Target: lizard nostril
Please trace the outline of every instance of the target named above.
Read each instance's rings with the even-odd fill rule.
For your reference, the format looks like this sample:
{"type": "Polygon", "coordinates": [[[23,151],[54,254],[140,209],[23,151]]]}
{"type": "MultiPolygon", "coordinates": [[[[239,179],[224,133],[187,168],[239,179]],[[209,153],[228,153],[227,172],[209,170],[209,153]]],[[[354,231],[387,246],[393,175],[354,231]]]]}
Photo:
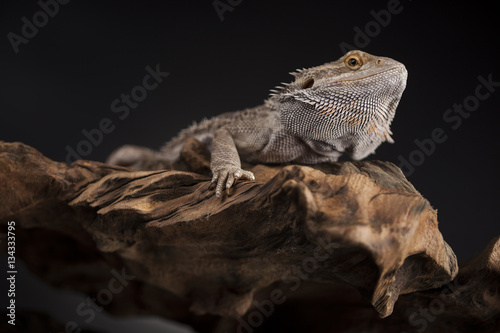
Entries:
{"type": "Polygon", "coordinates": [[[310,78],[303,82],[303,84],[301,86],[302,90],[303,89],[311,88],[314,84],[314,79],[310,78]]]}
{"type": "Polygon", "coordinates": [[[382,59],[379,59],[376,61],[376,65],[381,66],[385,63],[384,62],[382,59]]]}

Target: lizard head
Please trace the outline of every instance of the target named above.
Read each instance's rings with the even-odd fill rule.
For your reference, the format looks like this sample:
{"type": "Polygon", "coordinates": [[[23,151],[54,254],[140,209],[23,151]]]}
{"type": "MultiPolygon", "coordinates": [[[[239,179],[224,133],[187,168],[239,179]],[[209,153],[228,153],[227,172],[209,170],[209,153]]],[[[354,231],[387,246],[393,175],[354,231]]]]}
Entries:
{"type": "Polygon", "coordinates": [[[389,126],[393,119],[396,109],[406,85],[407,73],[404,65],[390,58],[375,56],[359,50],[349,52],[337,60],[323,65],[307,69],[298,70],[291,74],[295,77],[294,81],[276,89],[265,103],[271,108],[280,112],[280,118],[283,125],[287,130],[301,137],[316,140],[327,142],[340,138],[353,137],[363,145],[367,146],[376,142],[391,141],[389,126]]]}

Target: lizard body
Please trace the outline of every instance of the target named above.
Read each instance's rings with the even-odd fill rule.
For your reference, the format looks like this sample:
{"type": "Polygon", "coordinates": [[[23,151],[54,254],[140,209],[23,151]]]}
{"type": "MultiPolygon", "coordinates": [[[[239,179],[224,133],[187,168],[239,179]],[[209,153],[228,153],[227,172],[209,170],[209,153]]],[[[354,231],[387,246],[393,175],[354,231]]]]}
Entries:
{"type": "Polygon", "coordinates": [[[351,51],[336,61],[312,68],[299,70],[291,74],[295,77],[294,81],[276,89],[263,105],[234,112],[226,113],[193,125],[180,133],[158,151],[129,145],[120,148],[108,158],[108,163],[133,167],[137,169],[156,169],[174,161],[179,157],[182,146],[188,138],[193,137],[205,143],[211,152],[212,183],[216,183],[216,195],[220,196],[224,188],[230,188],[238,178],[254,180],[252,172],[242,170],[240,160],[252,163],[292,163],[313,164],[323,162],[337,161],[343,153],[347,153],[352,159],[359,160],[372,153],[384,141],[392,142],[390,127],[396,109],[406,85],[407,72],[403,64],[389,58],[374,56],[361,51],[351,51]]]}

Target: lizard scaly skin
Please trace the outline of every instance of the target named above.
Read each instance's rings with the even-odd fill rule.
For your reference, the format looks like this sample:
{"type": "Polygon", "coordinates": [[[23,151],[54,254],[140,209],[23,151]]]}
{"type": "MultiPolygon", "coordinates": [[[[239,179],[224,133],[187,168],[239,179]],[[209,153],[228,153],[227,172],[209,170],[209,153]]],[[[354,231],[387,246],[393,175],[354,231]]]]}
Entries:
{"type": "Polygon", "coordinates": [[[179,158],[181,149],[187,138],[193,137],[205,143],[211,151],[211,168],[213,175],[212,183],[216,183],[216,196],[220,197],[224,188],[229,189],[237,179],[255,180],[251,172],[241,169],[240,159],[252,163],[294,163],[311,164],[336,161],[344,152],[357,161],[372,153],[384,141],[392,142],[390,127],[396,109],[406,85],[407,73],[404,65],[390,58],[374,56],[362,51],[351,51],[336,61],[312,68],[299,70],[291,74],[295,77],[294,81],[276,89],[263,105],[220,115],[193,125],[182,131],[159,151],[128,145],[120,148],[109,157],[108,163],[127,166],[139,169],[157,169],[179,158]]]}

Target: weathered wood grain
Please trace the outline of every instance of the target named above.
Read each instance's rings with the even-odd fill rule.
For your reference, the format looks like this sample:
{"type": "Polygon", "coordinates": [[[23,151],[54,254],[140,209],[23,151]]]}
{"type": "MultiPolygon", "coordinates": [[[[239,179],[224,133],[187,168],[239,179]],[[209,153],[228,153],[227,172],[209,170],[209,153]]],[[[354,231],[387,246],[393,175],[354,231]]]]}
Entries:
{"type": "Polygon", "coordinates": [[[438,298],[444,305],[434,304],[442,320],[427,320],[427,328],[450,327],[457,323],[493,327],[500,313],[500,241],[496,239],[474,260],[462,268],[459,275],[456,257],[439,232],[436,211],[404,177],[401,171],[391,163],[378,161],[344,162],[314,166],[249,166],[257,178],[257,182],[238,182],[230,195],[219,200],[210,188],[207,153],[193,140],[186,145],[176,170],[136,171],[92,161],[78,161],[70,165],[50,160],[32,148],[20,143],[0,142],[0,216],[2,225],[13,218],[22,229],[19,234],[24,240],[19,251],[30,269],[52,284],[89,293],[96,292],[109,277],[110,268],[124,269],[135,278],[124,292],[117,295],[106,309],[115,314],[154,314],[191,324],[201,331],[214,332],[246,326],[257,332],[279,331],[270,327],[288,317],[292,324],[304,313],[304,323],[315,317],[315,323],[323,323],[316,332],[349,332],[369,323],[379,328],[378,332],[389,332],[391,327],[417,329],[419,308],[438,298]],[[340,303],[345,305],[344,322],[328,326],[328,311],[310,312],[320,304],[323,310],[340,303]],[[254,325],[249,315],[256,311],[262,314],[263,324],[254,325]],[[445,292],[457,280],[462,287],[459,295],[445,292]],[[273,307],[269,316],[258,308],[263,303],[273,307]],[[357,314],[367,322],[357,320],[357,314]]]}

